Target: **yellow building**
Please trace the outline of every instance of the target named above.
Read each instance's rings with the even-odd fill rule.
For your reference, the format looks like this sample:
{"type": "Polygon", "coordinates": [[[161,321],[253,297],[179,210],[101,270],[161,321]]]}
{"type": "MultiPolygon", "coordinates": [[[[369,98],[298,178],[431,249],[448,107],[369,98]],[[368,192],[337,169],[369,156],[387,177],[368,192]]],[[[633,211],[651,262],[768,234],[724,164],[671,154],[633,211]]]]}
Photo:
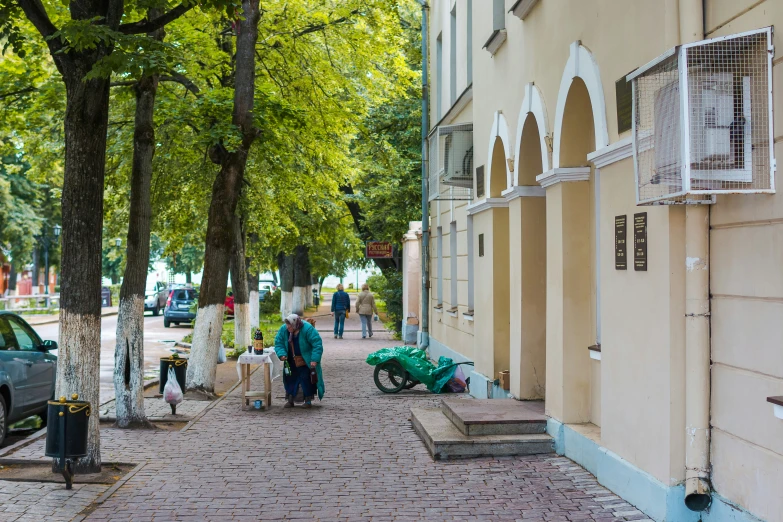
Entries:
{"type": "Polygon", "coordinates": [[[775,152],[781,153],[782,126],[771,117],[783,118],[783,58],[777,58],[771,44],[782,44],[770,28],[783,23],[783,0],[430,0],[428,15],[430,95],[429,179],[429,337],[420,336],[434,360],[442,355],[475,362],[470,393],[479,398],[543,399],[557,450],[586,467],[604,484],[657,521],[783,520],[783,408],[767,401],[783,392],[783,196],[774,193],[775,152]],[[501,371],[510,371],[510,390],[495,384],[501,371]],[[692,508],[711,500],[709,508],[700,514],[685,507],[686,495],[692,508]]]}

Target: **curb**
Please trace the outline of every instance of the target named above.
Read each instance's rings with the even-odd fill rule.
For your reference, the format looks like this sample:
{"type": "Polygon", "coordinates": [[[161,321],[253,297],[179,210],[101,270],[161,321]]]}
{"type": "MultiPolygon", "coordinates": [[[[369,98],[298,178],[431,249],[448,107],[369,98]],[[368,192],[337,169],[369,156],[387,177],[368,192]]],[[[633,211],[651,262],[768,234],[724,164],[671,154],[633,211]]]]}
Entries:
{"type": "MultiPolygon", "coordinates": [[[[36,328],[34,327],[39,326],[59,323],[59,316],[58,318],[50,320],[34,323],[28,323],[31,327],[36,328]]],[[[118,315],[118,311],[112,311],[114,312],[101,313],[101,317],[105,317],[114,316],[118,315]]]]}

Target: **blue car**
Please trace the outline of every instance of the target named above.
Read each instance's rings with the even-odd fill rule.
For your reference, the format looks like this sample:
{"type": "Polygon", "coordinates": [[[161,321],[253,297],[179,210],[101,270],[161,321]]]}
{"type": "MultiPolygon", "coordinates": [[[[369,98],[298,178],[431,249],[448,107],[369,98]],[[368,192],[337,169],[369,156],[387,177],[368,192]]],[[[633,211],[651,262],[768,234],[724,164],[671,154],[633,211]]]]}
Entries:
{"type": "Polygon", "coordinates": [[[32,415],[39,415],[46,423],[47,402],[54,398],[57,357],[49,352],[57,349],[57,343],[53,341],[42,341],[36,332],[18,315],[8,312],[0,312],[0,445],[4,441],[9,425],[32,415]]]}

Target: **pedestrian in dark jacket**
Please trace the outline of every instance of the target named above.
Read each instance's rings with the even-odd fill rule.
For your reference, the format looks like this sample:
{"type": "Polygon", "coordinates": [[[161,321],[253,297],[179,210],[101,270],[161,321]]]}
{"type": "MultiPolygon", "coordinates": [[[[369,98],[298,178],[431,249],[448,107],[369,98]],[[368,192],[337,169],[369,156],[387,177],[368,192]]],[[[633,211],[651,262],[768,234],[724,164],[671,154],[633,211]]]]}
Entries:
{"type": "Polygon", "coordinates": [[[346,316],[350,311],[350,296],[345,292],[342,284],[338,284],[336,293],[332,295],[331,315],[334,316],[334,337],[341,339],[343,338],[344,324],[346,316]]]}

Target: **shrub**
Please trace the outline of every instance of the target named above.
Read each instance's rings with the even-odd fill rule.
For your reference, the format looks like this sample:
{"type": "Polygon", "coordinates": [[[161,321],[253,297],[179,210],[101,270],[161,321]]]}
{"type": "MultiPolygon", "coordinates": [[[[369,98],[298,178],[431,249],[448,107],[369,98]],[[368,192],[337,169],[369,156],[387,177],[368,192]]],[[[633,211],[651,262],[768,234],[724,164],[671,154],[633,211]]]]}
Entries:
{"type": "Polygon", "coordinates": [[[395,331],[400,334],[403,317],[403,307],[402,298],[403,280],[401,272],[393,271],[389,271],[383,275],[374,275],[369,277],[367,283],[373,292],[385,302],[387,315],[395,331]]]}

